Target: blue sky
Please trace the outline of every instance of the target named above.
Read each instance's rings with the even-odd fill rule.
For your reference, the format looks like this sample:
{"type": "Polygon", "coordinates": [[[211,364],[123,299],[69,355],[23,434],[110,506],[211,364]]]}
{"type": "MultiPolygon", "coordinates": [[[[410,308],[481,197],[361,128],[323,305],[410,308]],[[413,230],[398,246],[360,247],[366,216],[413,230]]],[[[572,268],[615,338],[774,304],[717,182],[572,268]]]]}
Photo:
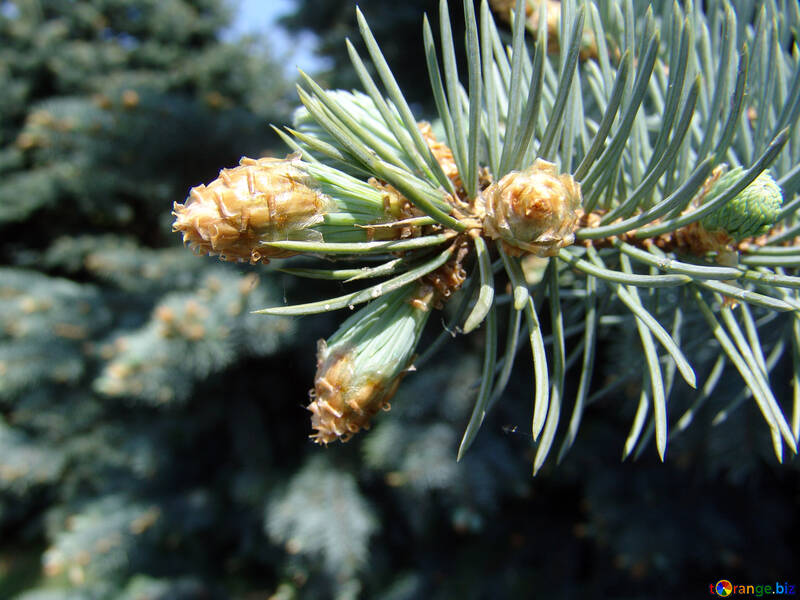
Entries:
{"type": "Polygon", "coordinates": [[[233,34],[263,34],[270,33],[266,37],[276,57],[285,59],[286,69],[290,75],[295,73],[298,67],[306,71],[314,71],[320,67],[320,60],[313,56],[314,42],[313,35],[301,36],[299,40],[290,38],[282,31],[274,29],[274,23],[281,16],[292,11],[294,0],[227,0],[234,8],[234,19],[231,29],[233,34]]]}
{"type": "Polygon", "coordinates": [[[234,29],[245,32],[266,32],[273,22],[282,15],[291,11],[293,4],[292,0],[228,0],[229,4],[233,6],[236,12],[235,14],[234,29]]]}

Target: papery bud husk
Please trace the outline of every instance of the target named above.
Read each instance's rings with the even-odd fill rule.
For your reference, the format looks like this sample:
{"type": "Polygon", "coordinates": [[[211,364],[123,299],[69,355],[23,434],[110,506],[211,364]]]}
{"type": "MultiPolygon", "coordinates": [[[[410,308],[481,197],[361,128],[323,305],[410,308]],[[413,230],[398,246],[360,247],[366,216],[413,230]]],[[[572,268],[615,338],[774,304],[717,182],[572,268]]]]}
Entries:
{"type": "Polygon", "coordinates": [[[568,174],[559,175],[556,165],[537,158],[532,166],[521,172],[510,172],[499,181],[492,184],[482,193],[485,203],[484,231],[491,238],[500,239],[512,248],[544,257],[556,255],[560,248],[574,243],[574,231],[577,226],[581,201],[581,186],[568,174]]]}
{"type": "MultiPolygon", "coordinates": [[[[783,201],[782,190],[768,172],[764,171],[749,185],[730,201],[702,219],[701,224],[707,232],[721,232],[738,242],[746,238],[758,236],[767,232],[775,223],[780,213],[783,201]]],[[[710,202],[738,179],[744,171],[741,167],[735,167],[714,181],[703,199],[703,203],[710,202]]]]}
{"type": "Polygon", "coordinates": [[[456,190],[462,189],[462,182],[451,148],[444,143],[437,140],[430,123],[422,121],[417,123],[419,129],[423,138],[430,149],[434,157],[441,167],[445,175],[453,184],[456,190]]]}
{"type": "Polygon", "coordinates": [[[237,168],[221,170],[218,178],[209,184],[193,187],[185,204],[174,203],[174,231],[182,231],[184,241],[198,254],[219,255],[222,260],[232,261],[267,262],[269,258],[291,256],[294,252],[263,246],[262,242],[286,240],[303,240],[322,241],[322,235],[310,228],[324,220],[324,214],[334,206],[330,198],[319,192],[314,181],[301,167],[301,161],[292,158],[282,159],[264,158],[256,160],[244,157],[237,168]]]}
{"type": "Polygon", "coordinates": [[[318,345],[317,368],[314,388],[311,393],[313,400],[308,407],[312,414],[311,422],[315,433],[310,436],[315,442],[323,444],[338,440],[345,442],[359,430],[369,428],[372,417],[381,409],[389,410],[389,403],[405,373],[409,370],[420,335],[428,318],[435,296],[433,288],[424,284],[415,284],[381,296],[348,318],[328,341],[320,341],[318,345]]]}
{"type": "MultiPolygon", "coordinates": [[[[547,32],[547,50],[549,54],[558,53],[560,49],[561,2],[557,0],[545,0],[545,16],[547,32]]],[[[584,61],[598,56],[597,42],[591,28],[585,27],[583,33],[579,53],[580,60],[584,61]]],[[[539,19],[539,11],[541,4],[541,0],[525,0],[526,26],[533,36],[538,35],[539,19]]],[[[489,0],[492,8],[504,22],[511,23],[510,15],[516,4],[516,0],[489,0]]]]}

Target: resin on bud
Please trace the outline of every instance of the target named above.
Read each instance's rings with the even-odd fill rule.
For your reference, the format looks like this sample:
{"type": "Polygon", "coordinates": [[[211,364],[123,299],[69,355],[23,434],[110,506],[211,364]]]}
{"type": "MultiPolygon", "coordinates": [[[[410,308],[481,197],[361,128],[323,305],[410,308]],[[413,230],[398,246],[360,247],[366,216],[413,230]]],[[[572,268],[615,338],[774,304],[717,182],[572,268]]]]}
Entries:
{"type": "MultiPolygon", "coordinates": [[[[746,238],[759,236],[770,230],[778,218],[783,203],[782,190],[767,171],[764,171],[749,185],[730,201],[705,217],[700,223],[707,232],[722,232],[737,242],[746,238]]],[[[742,167],[735,167],[717,179],[709,189],[703,200],[709,202],[715,198],[738,179],[743,173],[742,167]]]]}
{"type": "Polygon", "coordinates": [[[383,295],[349,317],[329,339],[318,343],[317,370],[310,406],[312,427],[315,431],[311,436],[317,443],[326,444],[335,440],[346,441],[359,430],[369,428],[372,417],[381,409],[389,410],[389,402],[403,376],[409,369],[422,331],[435,301],[435,290],[429,285],[417,283],[383,295]]]}
{"type": "Polygon", "coordinates": [[[573,244],[574,232],[577,226],[581,201],[580,185],[568,174],[559,174],[555,164],[537,158],[532,166],[521,172],[510,172],[499,181],[489,186],[482,194],[485,202],[484,231],[490,238],[502,240],[510,250],[524,251],[542,257],[555,255],[559,248],[573,244]]]}
{"type": "Polygon", "coordinates": [[[300,160],[263,158],[256,160],[244,157],[237,168],[221,170],[218,178],[209,184],[192,188],[185,204],[175,203],[173,231],[182,232],[184,241],[198,254],[219,255],[222,260],[258,262],[289,255],[293,253],[263,246],[262,242],[285,240],[322,240],[322,235],[309,227],[323,221],[325,212],[332,208],[332,201],[316,189],[312,178],[301,167],[300,160]]]}

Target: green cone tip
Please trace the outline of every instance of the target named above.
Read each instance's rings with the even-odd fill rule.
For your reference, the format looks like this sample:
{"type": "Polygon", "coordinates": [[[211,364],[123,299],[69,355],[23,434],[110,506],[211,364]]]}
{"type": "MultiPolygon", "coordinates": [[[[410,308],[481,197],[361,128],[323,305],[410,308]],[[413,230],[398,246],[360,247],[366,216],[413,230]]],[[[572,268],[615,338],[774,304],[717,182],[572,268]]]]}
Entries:
{"type": "MultiPolygon", "coordinates": [[[[702,226],[709,231],[724,231],[737,241],[766,233],[776,222],[783,203],[782,190],[768,172],[764,170],[752,183],[725,205],[702,219],[702,226]]],[[[740,177],[744,170],[740,167],[735,167],[716,181],[708,192],[706,203],[727,189],[740,177]]]]}

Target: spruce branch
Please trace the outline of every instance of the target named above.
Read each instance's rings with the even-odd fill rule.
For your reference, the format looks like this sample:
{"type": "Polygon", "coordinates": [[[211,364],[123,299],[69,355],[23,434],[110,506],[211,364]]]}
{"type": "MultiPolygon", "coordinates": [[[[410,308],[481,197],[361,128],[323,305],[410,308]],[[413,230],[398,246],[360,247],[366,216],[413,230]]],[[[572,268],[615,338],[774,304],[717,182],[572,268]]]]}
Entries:
{"type": "Polygon", "coordinates": [[[376,408],[385,405],[412,359],[429,311],[447,302],[470,276],[455,318],[418,360],[421,366],[456,330],[464,335],[483,326],[484,362],[477,397],[457,454],[460,460],[507,383],[520,346],[523,312],[533,358],[534,388],[532,435],[537,444],[533,472],[543,466],[572,401],[571,417],[559,451],[559,461],[576,441],[586,407],[619,384],[593,385],[599,343],[627,328],[637,332],[641,350],[634,359],[642,379],[639,403],[622,456],[639,455],[652,436],[662,461],[670,438],[687,427],[703,404],[715,402],[714,386],[729,370],[736,370],[766,420],[779,461],[785,446],[795,455],[798,441],[798,300],[800,149],[800,52],[797,45],[798,11],[779,12],[774,2],[766,3],[753,23],[741,21],[728,1],[683,9],[676,3],[640,10],[631,2],[614,1],[601,8],[588,0],[496,2],[499,16],[512,26],[508,46],[485,0],[476,14],[472,1],[464,1],[467,73],[458,73],[448,2],[440,0],[438,43],[427,18],[423,19],[424,49],[437,116],[434,128],[414,117],[364,16],[357,11],[358,25],[378,77],[374,79],[351,42],[347,50],[366,93],[325,90],[304,72],[293,127],[280,133],[296,153],[283,161],[248,160],[207,187],[194,188],[186,205],[176,205],[176,224],[196,250],[250,261],[301,254],[343,257],[382,256],[381,265],[339,269],[283,268],[296,276],[355,282],[373,277],[387,279],[341,296],[301,305],[265,308],[265,314],[298,315],[329,311],[366,302],[320,350],[320,370],[336,370],[337,385],[319,387],[329,376],[318,373],[313,410],[317,441],[343,440],[367,425],[376,408]],[[791,427],[770,384],[770,371],[781,359],[792,363],[795,396],[791,427]],[[698,373],[706,374],[699,394],[674,427],[670,427],[669,398],[698,386],[698,373]],[[505,347],[498,357],[498,305],[510,303],[505,347]],[[369,359],[360,360],[363,345],[378,363],[398,352],[393,368],[380,368],[379,386],[369,359]],[[522,263],[531,255],[547,262],[544,278],[529,277],[522,263]],[[348,335],[356,336],[331,367],[329,348],[338,347],[348,335]],[[574,400],[566,381],[576,366],[579,384],[574,400]],[[340,359],[355,352],[344,376],[338,372],[340,359]],[[496,290],[508,280],[511,297],[496,290]],[[281,177],[257,173],[282,168],[281,177]],[[579,325],[568,321],[572,314],[584,315],[579,325]],[[323,414],[337,422],[319,425],[323,414]],[[270,215],[261,225],[252,216],[270,215]]]}

